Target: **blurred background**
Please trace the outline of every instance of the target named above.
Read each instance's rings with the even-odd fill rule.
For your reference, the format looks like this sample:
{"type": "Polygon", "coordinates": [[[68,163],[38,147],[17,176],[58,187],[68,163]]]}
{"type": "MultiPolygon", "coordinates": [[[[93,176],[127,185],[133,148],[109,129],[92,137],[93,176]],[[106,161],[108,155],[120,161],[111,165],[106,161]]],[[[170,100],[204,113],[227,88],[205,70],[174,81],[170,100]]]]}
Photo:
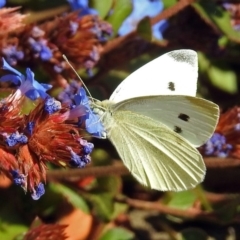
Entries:
{"type": "MultiPolygon", "coordinates": [[[[169,51],[179,49],[191,49],[197,51],[199,62],[198,96],[212,101],[219,105],[221,110],[220,120],[212,139],[199,149],[207,166],[205,181],[194,189],[182,192],[162,192],[149,189],[138,183],[131,175],[120,160],[114,147],[108,140],[101,140],[83,134],[86,139],[94,144],[94,149],[91,155],[91,163],[82,169],[62,168],[48,162],[45,185],[45,193],[38,201],[34,200],[18,186],[14,185],[11,177],[3,171],[5,162],[0,158],[0,240],[43,240],[47,239],[58,240],[66,239],[71,240],[190,240],[224,239],[229,240],[240,239],[240,108],[238,107],[240,100],[240,1],[213,0],[42,0],[0,0],[0,55],[15,69],[23,73],[27,67],[33,71],[38,82],[52,84],[53,88],[47,92],[58,100],[61,92],[70,87],[72,82],[79,79],[62,57],[65,54],[88,88],[94,98],[101,100],[108,99],[118,84],[132,72],[153,59],[169,51]]],[[[13,91],[12,85],[1,82],[0,95],[3,99],[13,91]]]]}

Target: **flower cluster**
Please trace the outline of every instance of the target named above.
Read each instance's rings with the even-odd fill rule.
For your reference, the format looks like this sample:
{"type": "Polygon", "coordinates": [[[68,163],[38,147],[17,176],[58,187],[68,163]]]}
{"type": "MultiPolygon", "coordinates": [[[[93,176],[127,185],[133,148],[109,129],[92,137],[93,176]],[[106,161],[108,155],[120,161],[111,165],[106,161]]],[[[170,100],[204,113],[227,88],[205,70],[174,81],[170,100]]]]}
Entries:
{"type": "Polygon", "coordinates": [[[15,35],[24,28],[23,20],[25,19],[26,15],[19,14],[17,11],[19,8],[15,7],[17,8],[4,8],[0,9],[0,47],[2,55],[4,55],[8,62],[12,65],[16,65],[17,61],[22,60],[24,56],[24,55],[23,51],[21,47],[19,47],[19,38],[12,36],[15,35]]]}
{"type": "Polygon", "coordinates": [[[107,37],[111,35],[112,31],[111,25],[101,19],[96,15],[91,15],[79,16],[78,12],[68,13],[58,17],[53,20],[47,21],[37,25],[25,25],[21,22],[26,16],[16,13],[17,8],[8,9],[4,8],[0,10],[1,21],[0,19],[0,45],[1,53],[9,64],[13,66],[18,64],[23,65],[42,65],[46,71],[51,74],[56,80],[60,73],[71,77],[73,73],[68,64],[65,63],[62,56],[65,54],[76,69],[84,68],[88,73],[94,67],[100,58],[100,55],[103,49],[103,45],[106,41],[107,37]],[[11,35],[7,33],[11,31],[11,35]]]}
{"type": "MultiPolygon", "coordinates": [[[[132,3],[132,11],[130,15],[126,18],[120,27],[118,33],[121,36],[125,35],[135,30],[139,22],[145,17],[153,17],[159,14],[163,9],[163,4],[161,0],[133,0],[132,3]]],[[[87,0],[68,0],[68,1],[70,5],[73,10],[78,10],[80,11],[80,15],[83,16],[89,14],[98,14],[96,10],[89,7],[89,1],[87,0]]],[[[167,26],[167,22],[164,20],[155,24],[152,28],[152,32],[154,37],[160,40],[164,37],[162,37],[162,33],[165,29],[167,26]]],[[[114,14],[114,9],[112,9],[109,13],[109,15],[114,14]]]]}
{"type": "Polygon", "coordinates": [[[104,133],[104,129],[100,121],[99,120],[98,115],[93,112],[90,106],[88,96],[87,98],[86,92],[76,81],[72,81],[66,88],[64,91],[59,94],[59,99],[63,102],[67,103],[72,110],[71,109],[71,114],[68,119],[73,119],[78,118],[78,125],[79,127],[83,127],[85,128],[87,132],[96,137],[102,137],[104,133]],[[79,112],[79,108],[82,108],[84,105],[84,111],[86,114],[82,116],[80,116],[79,112]]]}
{"type": "Polygon", "coordinates": [[[79,101],[74,107],[70,104],[62,103],[51,97],[45,92],[52,87],[47,84],[41,84],[36,81],[34,77],[34,73],[28,68],[25,76],[12,67],[3,59],[3,69],[9,72],[9,73],[0,78],[0,82],[10,82],[17,86],[16,91],[0,101],[0,172],[13,180],[15,184],[21,186],[25,191],[29,190],[35,200],[39,199],[44,193],[44,186],[42,182],[46,182],[46,175],[47,163],[52,163],[61,166],[84,168],[90,161],[90,154],[93,149],[93,144],[86,141],[79,133],[79,118],[82,122],[81,126],[85,126],[88,131],[94,135],[98,134],[97,130],[104,130],[97,127],[100,121],[92,112],[88,104],[89,101],[83,88],[79,86],[75,95],[73,92],[73,98],[77,98],[79,101]],[[24,105],[26,101],[33,102],[31,110],[26,114],[23,113],[24,105]],[[91,127],[91,118],[97,121],[91,127]]]}
{"type": "Polygon", "coordinates": [[[200,152],[205,156],[213,156],[221,158],[229,157],[240,158],[240,108],[238,107],[234,107],[226,112],[221,114],[218,125],[217,126],[215,132],[209,141],[200,148],[200,152]]]}

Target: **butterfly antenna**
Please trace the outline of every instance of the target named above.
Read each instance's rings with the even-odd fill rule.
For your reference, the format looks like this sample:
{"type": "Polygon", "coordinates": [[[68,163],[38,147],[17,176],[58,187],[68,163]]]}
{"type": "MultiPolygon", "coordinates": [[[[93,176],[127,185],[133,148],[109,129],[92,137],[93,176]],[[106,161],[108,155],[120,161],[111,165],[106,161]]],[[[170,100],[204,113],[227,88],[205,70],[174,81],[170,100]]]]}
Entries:
{"type": "Polygon", "coordinates": [[[65,55],[62,55],[64,60],[65,60],[74,72],[78,78],[81,82],[84,87],[91,98],[93,99],[90,92],[81,78],[77,72],[71,64],[65,55]]]}

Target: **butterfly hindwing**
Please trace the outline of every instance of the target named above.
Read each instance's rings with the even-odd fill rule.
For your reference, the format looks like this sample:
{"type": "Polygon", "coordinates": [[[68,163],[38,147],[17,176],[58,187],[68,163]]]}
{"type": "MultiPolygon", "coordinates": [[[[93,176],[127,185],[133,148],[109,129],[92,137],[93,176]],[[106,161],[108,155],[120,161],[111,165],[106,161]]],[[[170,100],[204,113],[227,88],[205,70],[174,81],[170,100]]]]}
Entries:
{"type": "Polygon", "coordinates": [[[165,191],[170,190],[179,191],[192,188],[203,180],[205,173],[205,166],[201,156],[197,150],[193,147],[183,138],[169,129],[162,123],[145,116],[129,111],[117,111],[112,114],[112,122],[111,126],[103,121],[103,123],[108,130],[108,137],[116,148],[124,163],[136,179],[142,184],[154,189],[165,191]]]}
{"type": "Polygon", "coordinates": [[[197,52],[190,50],[177,50],[165,54],[157,58],[143,66],[128,76],[115,90],[111,96],[110,100],[116,103],[127,99],[141,96],[156,95],[183,95],[196,96],[198,69],[197,52]]]}

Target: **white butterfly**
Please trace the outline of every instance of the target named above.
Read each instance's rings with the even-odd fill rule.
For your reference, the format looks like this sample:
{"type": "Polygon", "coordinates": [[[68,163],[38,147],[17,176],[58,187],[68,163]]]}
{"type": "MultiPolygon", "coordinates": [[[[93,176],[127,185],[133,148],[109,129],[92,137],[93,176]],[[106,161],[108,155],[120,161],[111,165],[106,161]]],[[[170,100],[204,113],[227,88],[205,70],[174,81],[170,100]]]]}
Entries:
{"type": "Polygon", "coordinates": [[[197,72],[198,68],[197,59],[197,53],[191,50],[178,50],[167,53],[145,65],[130,75],[118,86],[109,99],[102,102],[96,100],[91,104],[94,112],[98,114],[104,127],[106,135],[114,145],[125,165],[139,182],[153,189],[168,191],[168,190],[177,191],[193,188],[204,179],[206,168],[201,155],[195,148],[205,143],[212,135],[219,117],[219,109],[217,105],[204,99],[195,97],[197,85],[197,72]]]}

